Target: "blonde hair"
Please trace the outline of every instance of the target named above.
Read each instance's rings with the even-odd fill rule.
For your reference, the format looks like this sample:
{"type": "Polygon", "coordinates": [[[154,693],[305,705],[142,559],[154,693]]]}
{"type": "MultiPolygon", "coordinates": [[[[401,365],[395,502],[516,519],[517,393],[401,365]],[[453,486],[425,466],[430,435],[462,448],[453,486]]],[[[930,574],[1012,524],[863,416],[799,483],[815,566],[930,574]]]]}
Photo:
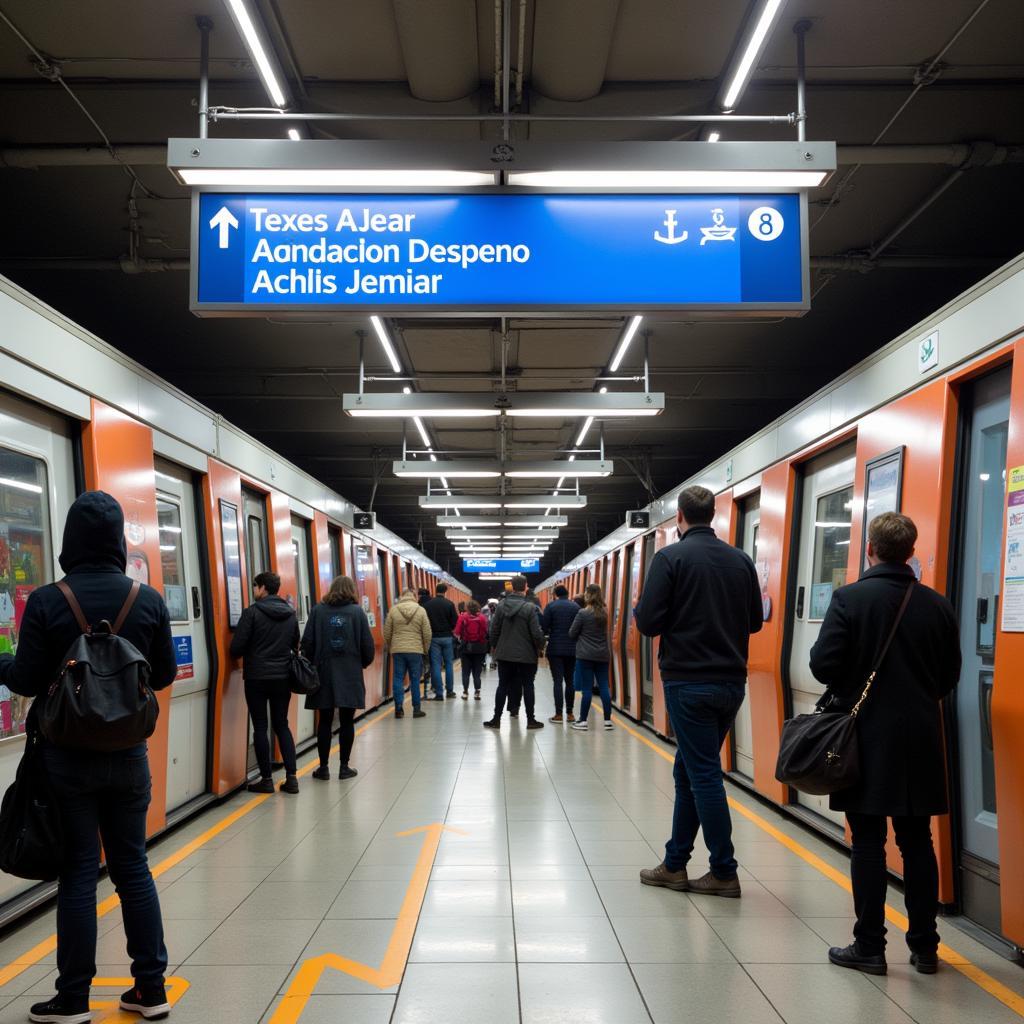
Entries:
{"type": "Polygon", "coordinates": [[[400,596],[400,600],[409,597],[413,598],[414,600],[417,599],[417,593],[414,589],[410,588],[406,588],[401,592],[400,596]]]}

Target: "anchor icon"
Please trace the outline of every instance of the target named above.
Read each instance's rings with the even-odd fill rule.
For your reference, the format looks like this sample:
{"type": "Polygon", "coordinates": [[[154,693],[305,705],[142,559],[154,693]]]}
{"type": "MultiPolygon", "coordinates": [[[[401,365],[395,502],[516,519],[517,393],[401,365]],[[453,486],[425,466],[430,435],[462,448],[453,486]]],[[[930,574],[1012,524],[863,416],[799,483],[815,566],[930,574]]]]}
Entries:
{"type": "Polygon", "coordinates": [[[681,234],[676,234],[676,228],[678,224],[676,217],[677,209],[666,209],[666,215],[664,223],[667,232],[664,236],[660,231],[655,231],[653,236],[656,241],[669,245],[673,245],[678,244],[686,240],[688,236],[688,232],[684,230],[681,234]]]}

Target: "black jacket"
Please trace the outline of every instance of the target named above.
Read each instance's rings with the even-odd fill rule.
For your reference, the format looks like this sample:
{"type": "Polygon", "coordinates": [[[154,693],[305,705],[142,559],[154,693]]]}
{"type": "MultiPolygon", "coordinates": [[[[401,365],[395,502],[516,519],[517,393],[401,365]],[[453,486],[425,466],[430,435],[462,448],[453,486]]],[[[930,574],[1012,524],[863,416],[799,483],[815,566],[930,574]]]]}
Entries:
{"type": "MultiPolygon", "coordinates": [[[[943,814],[948,808],[940,701],[953,690],[959,678],[961,663],[958,620],[949,600],[928,587],[914,583],[914,591],[896,635],[856,720],[862,774],[859,786],[830,796],[830,806],[835,810],[890,816],[943,814]]],[[[810,656],[811,671],[844,706],[852,706],[859,697],[896,615],[907,586],[914,578],[911,568],[901,564],[880,564],[866,571],[859,581],[835,591],[810,656]]]]}
{"type": "Polygon", "coordinates": [[[366,614],[358,604],[352,602],[332,606],[321,601],[312,611],[303,632],[301,644],[302,652],[316,665],[320,680],[320,690],[306,698],[305,705],[307,709],[321,710],[337,708],[365,708],[365,690],[363,670],[373,663],[375,655],[375,646],[366,614]],[[331,644],[332,636],[339,632],[343,637],[344,648],[339,652],[333,650],[331,644]]]}
{"type": "Polygon", "coordinates": [[[430,623],[433,639],[451,637],[458,618],[456,607],[452,602],[442,595],[436,595],[423,604],[430,623]]]}
{"type": "Polygon", "coordinates": [[[543,646],[544,639],[537,607],[521,594],[513,592],[504,601],[500,602],[491,622],[489,630],[489,642],[495,653],[496,660],[537,665],[540,650],[543,646]]]}
{"type": "Polygon", "coordinates": [[[763,626],[762,600],[756,570],[750,558],[742,551],[718,539],[710,526],[698,526],[689,528],[681,540],[655,553],[634,615],[641,634],[660,637],[659,666],[663,682],[703,682],[742,683],[746,682],[749,634],[758,632],[763,626]]]}
{"type": "Polygon", "coordinates": [[[569,634],[570,628],[580,609],[576,603],[565,597],[549,603],[542,613],[542,629],[547,638],[547,654],[566,657],[576,655],[576,642],[569,634]]]}
{"type": "Polygon", "coordinates": [[[255,601],[243,610],[230,645],[231,657],[243,657],[243,677],[247,680],[283,680],[290,676],[290,653],[298,649],[300,637],[296,613],[284,599],[277,595],[271,595],[255,601]]]}
{"type": "MultiPolygon", "coordinates": [[[[116,619],[133,583],[125,574],[127,560],[122,509],[114,498],[103,492],[86,492],[72,505],[66,521],[60,558],[65,577],[90,624],[116,619]]],[[[38,587],[28,599],[19,635],[16,655],[0,655],[0,681],[15,693],[33,697],[45,692],[59,672],[63,655],[81,633],[65,597],[54,584],[38,587]]],[[[119,634],[145,655],[151,667],[150,685],[157,691],[171,685],[177,672],[168,611],[159,592],[145,584],[119,634]]]]}
{"type": "Polygon", "coordinates": [[[570,635],[576,643],[576,659],[598,662],[610,662],[610,651],[608,637],[608,625],[607,616],[602,624],[597,621],[594,612],[589,608],[579,609],[570,628],[570,635]]]}

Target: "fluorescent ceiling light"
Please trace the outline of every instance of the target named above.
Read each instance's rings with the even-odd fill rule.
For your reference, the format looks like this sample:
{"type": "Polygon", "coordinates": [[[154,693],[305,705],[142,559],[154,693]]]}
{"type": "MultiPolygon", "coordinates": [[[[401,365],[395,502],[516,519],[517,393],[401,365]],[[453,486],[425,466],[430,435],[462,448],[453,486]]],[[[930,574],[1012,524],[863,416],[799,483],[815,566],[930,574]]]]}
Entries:
{"type": "Polygon", "coordinates": [[[350,188],[399,187],[421,188],[486,186],[495,184],[493,173],[471,171],[412,169],[359,169],[205,168],[178,168],[177,173],[185,184],[195,186],[283,187],[327,187],[350,188]]]}
{"type": "Polygon", "coordinates": [[[540,478],[565,476],[574,477],[608,477],[614,472],[614,464],[611,460],[583,459],[574,460],[570,469],[565,461],[543,461],[501,462],[481,459],[449,460],[432,460],[428,462],[415,460],[395,461],[392,466],[395,476],[403,478],[459,478],[466,479],[507,477],[512,478],[540,478]]]}
{"type": "Polygon", "coordinates": [[[374,315],[369,318],[387,358],[392,368],[393,372],[400,373],[402,369],[401,365],[387,331],[380,317],[374,315]]]}
{"type": "Polygon", "coordinates": [[[503,412],[510,417],[566,417],[589,416],[603,418],[659,415],[665,407],[664,393],[626,392],[608,394],[606,387],[600,393],[588,392],[554,393],[538,392],[506,395],[436,392],[410,394],[406,388],[402,393],[347,393],[343,395],[343,409],[347,415],[359,418],[405,418],[416,414],[433,418],[472,418],[497,417],[503,412]]]}
{"type": "Polygon", "coordinates": [[[429,509],[459,509],[463,508],[478,509],[502,509],[503,499],[499,496],[486,496],[482,497],[439,495],[427,495],[419,497],[419,507],[429,509]]]}
{"type": "Polygon", "coordinates": [[[710,143],[716,143],[720,141],[721,135],[720,131],[714,130],[709,133],[707,141],[710,143]]]}
{"type": "Polygon", "coordinates": [[[501,465],[496,462],[490,462],[486,460],[467,460],[457,461],[453,460],[411,461],[407,460],[393,462],[393,471],[395,476],[405,478],[499,478],[502,474],[501,465]]]}
{"type": "Polygon", "coordinates": [[[523,527],[563,527],[568,525],[568,516],[505,516],[501,515],[472,517],[462,516],[447,516],[443,515],[437,517],[437,525],[443,528],[466,527],[491,527],[495,528],[506,527],[512,528],[523,527]]]}
{"type": "Polygon", "coordinates": [[[287,133],[289,138],[293,141],[301,141],[301,136],[298,130],[294,128],[289,128],[287,133]]]}
{"type": "Polygon", "coordinates": [[[565,476],[576,477],[607,477],[614,472],[614,463],[610,460],[581,459],[574,462],[571,468],[567,470],[567,464],[563,461],[507,463],[504,475],[510,478],[540,478],[565,476]]]}
{"type": "Polygon", "coordinates": [[[575,442],[575,447],[579,447],[583,442],[590,429],[593,424],[594,420],[593,416],[589,416],[586,420],[575,442]]]}
{"type": "Polygon", "coordinates": [[[503,507],[507,509],[528,508],[582,508],[586,507],[587,499],[585,495],[568,495],[556,496],[540,494],[536,495],[507,495],[502,499],[503,507]]]}
{"type": "Polygon", "coordinates": [[[252,58],[267,93],[274,105],[280,108],[287,106],[287,97],[272,61],[269,48],[265,45],[246,3],[242,0],[226,0],[229,11],[249,53],[252,58]]]}
{"type": "Polygon", "coordinates": [[[631,319],[614,354],[612,361],[609,366],[610,372],[616,372],[619,368],[628,349],[642,321],[643,317],[639,315],[635,315],[631,319]]]}
{"type": "Polygon", "coordinates": [[[576,189],[622,188],[626,189],[649,188],[681,189],[690,188],[812,188],[821,184],[830,171],[817,169],[772,171],[766,170],[667,170],[587,170],[508,172],[510,185],[532,187],[576,189]]]}
{"type": "Polygon", "coordinates": [[[722,109],[730,110],[735,107],[750,77],[756,62],[766,43],[770,32],[784,4],[784,0],[762,0],[761,9],[754,18],[752,30],[739,53],[739,57],[725,77],[727,84],[721,100],[722,109]]]}
{"type": "Polygon", "coordinates": [[[475,542],[483,540],[489,541],[492,540],[497,540],[501,538],[501,534],[471,534],[450,530],[445,533],[446,538],[452,540],[463,538],[470,538],[475,542]]]}

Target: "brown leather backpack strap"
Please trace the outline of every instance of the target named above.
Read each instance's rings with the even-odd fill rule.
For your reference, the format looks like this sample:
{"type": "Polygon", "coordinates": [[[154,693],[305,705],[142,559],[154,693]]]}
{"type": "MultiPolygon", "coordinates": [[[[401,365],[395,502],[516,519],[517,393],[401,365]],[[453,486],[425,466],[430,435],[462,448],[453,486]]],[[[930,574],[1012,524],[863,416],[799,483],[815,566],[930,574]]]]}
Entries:
{"type": "Polygon", "coordinates": [[[116,619],[111,628],[111,633],[117,635],[123,626],[138,596],[141,589],[141,584],[137,581],[133,581],[132,586],[126,599],[116,619]]]}
{"type": "Polygon", "coordinates": [[[55,584],[64,596],[82,633],[87,634],[91,633],[91,627],[86,619],[78,601],[70,587],[65,580],[62,579],[55,584]]]}

